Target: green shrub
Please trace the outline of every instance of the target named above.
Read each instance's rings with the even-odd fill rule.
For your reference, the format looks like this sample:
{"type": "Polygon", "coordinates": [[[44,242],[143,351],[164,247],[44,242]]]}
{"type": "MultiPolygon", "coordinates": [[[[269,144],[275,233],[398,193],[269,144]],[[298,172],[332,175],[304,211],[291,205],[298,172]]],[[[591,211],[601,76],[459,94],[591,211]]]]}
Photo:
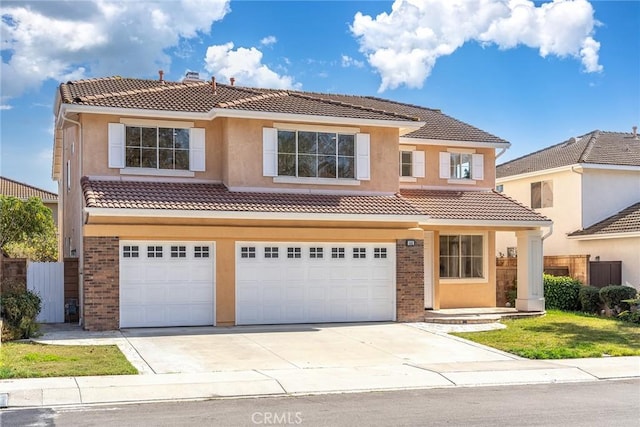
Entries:
{"type": "Polygon", "coordinates": [[[588,313],[597,313],[601,310],[602,302],[600,298],[600,289],[596,287],[592,286],[582,286],[579,291],[579,298],[581,307],[581,311],[588,313]]]}
{"type": "Polygon", "coordinates": [[[640,311],[631,311],[625,310],[618,315],[617,318],[626,322],[637,324],[640,324],[640,311]]]}
{"type": "Polygon", "coordinates": [[[600,298],[608,309],[615,315],[619,314],[623,311],[627,311],[631,309],[630,303],[623,300],[635,299],[638,293],[636,289],[630,286],[612,285],[603,287],[600,291],[600,298]]]}
{"type": "Polygon", "coordinates": [[[544,274],[543,279],[545,306],[548,309],[557,309],[567,311],[576,311],[580,309],[579,292],[582,286],[579,281],[570,277],[562,276],[555,276],[544,274]]]}
{"type": "Polygon", "coordinates": [[[3,325],[2,338],[10,340],[28,338],[36,334],[38,330],[38,325],[36,322],[36,318],[41,309],[41,300],[38,295],[26,289],[24,283],[13,281],[4,281],[2,284],[2,293],[0,303],[0,311],[1,315],[4,319],[3,325]]]}

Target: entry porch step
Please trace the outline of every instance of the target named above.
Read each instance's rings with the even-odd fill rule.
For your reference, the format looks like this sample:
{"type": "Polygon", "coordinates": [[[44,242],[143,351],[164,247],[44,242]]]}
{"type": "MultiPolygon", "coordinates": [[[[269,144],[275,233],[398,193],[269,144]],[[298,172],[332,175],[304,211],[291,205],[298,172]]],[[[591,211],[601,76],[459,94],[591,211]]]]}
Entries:
{"type": "Polygon", "coordinates": [[[506,318],[536,317],[544,315],[545,311],[539,312],[520,312],[514,308],[492,307],[487,308],[469,308],[451,309],[429,310],[425,310],[425,323],[455,324],[473,324],[494,323],[506,318]]]}

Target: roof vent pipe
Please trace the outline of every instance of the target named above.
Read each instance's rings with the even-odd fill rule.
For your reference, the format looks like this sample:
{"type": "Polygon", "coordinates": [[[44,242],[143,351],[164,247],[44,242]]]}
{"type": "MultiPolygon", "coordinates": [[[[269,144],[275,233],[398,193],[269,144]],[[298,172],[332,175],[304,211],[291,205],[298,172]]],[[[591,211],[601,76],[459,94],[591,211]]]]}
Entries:
{"type": "Polygon", "coordinates": [[[217,95],[217,87],[216,83],[215,76],[212,76],[211,78],[213,94],[216,95],[217,95]]]}
{"type": "Polygon", "coordinates": [[[160,70],[158,71],[159,75],[159,82],[164,82],[164,78],[163,77],[164,73],[163,70],[160,70]]]}
{"type": "Polygon", "coordinates": [[[638,139],[638,135],[637,132],[638,127],[637,126],[633,126],[632,128],[633,132],[633,135],[634,139],[638,139]]]}
{"type": "Polygon", "coordinates": [[[230,81],[231,86],[234,86],[235,82],[235,78],[233,76],[232,78],[231,76],[230,81]]]}

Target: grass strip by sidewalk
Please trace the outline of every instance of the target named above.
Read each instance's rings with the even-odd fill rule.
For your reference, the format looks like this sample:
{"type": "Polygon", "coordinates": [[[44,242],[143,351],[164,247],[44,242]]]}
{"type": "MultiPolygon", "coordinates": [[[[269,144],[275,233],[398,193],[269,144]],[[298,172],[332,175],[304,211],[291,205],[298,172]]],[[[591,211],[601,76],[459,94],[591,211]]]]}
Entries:
{"type": "Polygon", "coordinates": [[[94,346],[81,346],[49,345],[26,342],[9,342],[2,344],[0,352],[0,379],[21,378],[80,376],[138,374],[137,370],[132,366],[116,345],[94,346]]]}
{"type": "Polygon", "coordinates": [[[481,332],[454,333],[454,335],[530,359],[556,359],[640,355],[640,325],[620,321],[587,314],[549,310],[545,316],[532,318],[505,320],[506,329],[481,332]]]}

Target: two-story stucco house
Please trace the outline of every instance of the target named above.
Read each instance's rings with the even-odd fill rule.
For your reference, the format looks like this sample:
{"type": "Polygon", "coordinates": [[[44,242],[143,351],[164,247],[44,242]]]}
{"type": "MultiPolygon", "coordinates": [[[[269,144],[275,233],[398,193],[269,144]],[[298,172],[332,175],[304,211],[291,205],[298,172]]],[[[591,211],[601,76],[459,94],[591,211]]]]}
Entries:
{"type": "MultiPolygon", "coordinates": [[[[621,284],[638,287],[640,283],[640,140],[635,127],[631,133],[593,131],[497,166],[497,185],[499,190],[553,220],[553,234],[544,242],[544,255],[589,255],[591,260],[608,261],[621,261],[621,284]]],[[[506,254],[509,248],[517,246],[515,240],[508,234],[499,233],[497,239],[497,251],[506,254]]]]}
{"type": "Polygon", "coordinates": [[[75,252],[79,256],[82,321],[87,330],[150,326],[266,324],[364,321],[414,321],[424,319],[425,309],[495,306],[495,234],[498,229],[515,234],[519,252],[526,260],[519,264],[517,308],[528,311],[544,310],[541,281],[543,229],[552,223],[547,218],[495,191],[495,153],[510,146],[506,141],[431,109],[371,97],[250,88],[193,79],[175,83],[161,80],[112,77],[70,82],[60,85],[55,102],[56,127],[53,174],[59,184],[64,216],[62,223],[65,257],[75,252]]]}

